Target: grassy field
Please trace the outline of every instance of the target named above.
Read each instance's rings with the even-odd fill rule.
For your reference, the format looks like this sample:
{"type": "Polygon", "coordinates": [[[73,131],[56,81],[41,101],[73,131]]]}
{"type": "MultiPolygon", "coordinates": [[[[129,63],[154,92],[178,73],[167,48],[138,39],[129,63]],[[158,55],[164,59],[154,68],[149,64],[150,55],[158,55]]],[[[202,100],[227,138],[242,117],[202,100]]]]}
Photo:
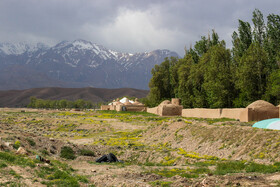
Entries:
{"type": "Polygon", "coordinates": [[[257,129],[251,127],[253,123],[243,123],[230,119],[203,119],[176,117],[161,117],[143,112],[88,111],[64,111],[17,109],[0,109],[1,141],[0,164],[0,185],[5,186],[135,186],[186,186],[190,185],[197,186],[207,185],[211,186],[258,185],[280,185],[280,160],[278,150],[280,143],[280,131],[257,129]],[[113,163],[96,163],[95,160],[101,156],[113,152],[121,162],[113,163]],[[15,152],[21,146],[27,151],[27,155],[19,155],[15,152]],[[36,155],[49,160],[49,164],[36,159],[36,155]]]}

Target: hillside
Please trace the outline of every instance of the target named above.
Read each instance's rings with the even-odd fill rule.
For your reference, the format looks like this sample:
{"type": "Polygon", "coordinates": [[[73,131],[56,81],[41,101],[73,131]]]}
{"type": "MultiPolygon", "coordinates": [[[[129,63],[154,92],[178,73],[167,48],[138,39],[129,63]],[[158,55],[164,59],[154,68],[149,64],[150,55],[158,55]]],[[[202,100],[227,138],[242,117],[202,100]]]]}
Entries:
{"type": "Polygon", "coordinates": [[[101,88],[93,88],[89,87],[85,88],[66,88],[51,87],[47,88],[35,88],[24,90],[18,90],[0,91],[0,107],[22,107],[26,106],[30,101],[30,97],[33,96],[37,98],[43,99],[58,100],[64,99],[73,101],[78,99],[82,99],[90,101],[94,103],[111,101],[114,99],[125,96],[129,96],[139,98],[143,98],[148,94],[148,90],[142,90],[130,88],[109,89],[101,88]]]}

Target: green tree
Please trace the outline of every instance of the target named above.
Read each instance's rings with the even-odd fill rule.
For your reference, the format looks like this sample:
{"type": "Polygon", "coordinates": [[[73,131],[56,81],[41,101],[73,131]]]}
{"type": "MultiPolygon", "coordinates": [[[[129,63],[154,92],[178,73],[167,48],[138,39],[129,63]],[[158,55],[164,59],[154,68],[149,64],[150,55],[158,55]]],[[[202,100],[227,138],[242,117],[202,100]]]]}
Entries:
{"type": "Polygon", "coordinates": [[[75,106],[73,101],[69,101],[68,99],[67,104],[67,108],[72,109],[70,108],[75,108],[75,106]]]}
{"type": "Polygon", "coordinates": [[[35,104],[35,108],[44,108],[45,107],[45,103],[43,99],[37,99],[35,104]]]}
{"type": "Polygon", "coordinates": [[[263,15],[260,10],[256,9],[253,12],[253,16],[252,21],[254,25],[253,33],[254,41],[259,43],[262,46],[266,38],[266,24],[265,26],[263,15]]]}
{"type": "Polygon", "coordinates": [[[238,47],[242,48],[240,50],[244,53],[250,46],[252,42],[252,33],[250,24],[247,22],[245,22],[241,20],[239,20],[239,25],[238,29],[240,41],[240,46],[238,47]]]}
{"type": "Polygon", "coordinates": [[[203,87],[204,77],[205,67],[203,63],[202,63],[207,57],[204,55],[200,60],[198,64],[193,64],[195,65],[191,66],[189,78],[187,83],[190,87],[192,89],[191,92],[190,99],[192,103],[192,106],[197,108],[208,107],[207,104],[206,97],[206,93],[203,87]]]}
{"type": "Polygon", "coordinates": [[[235,101],[235,107],[243,107],[256,100],[261,99],[265,92],[267,76],[269,72],[267,66],[268,60],[268,56],[265,50],[261,47],[259,43],[252,43],[249,48],[242,57],[239,64],[237,74],[237,78],[236,86],[240,91],[239,97],[235,101]]]}
{"type": "Polygon", "coordinates": [[[216,34],[215,30],[212,30],[211,38],[209,33],[208,36],[207,40],[205,36],[203,36],[202,35],[201,40],[197,41],[194,47],[195,52],[196,50],[197,55],[201,57],[204,53],[205,53],[213,46],[221,43],[225,44],[225,42],[223,41],[219,41],[219,37],[217,33],[216,34]]]}
{"type": "Polygon", "coordinates": [[[205,36],[203,36],[202,35],[201,40],[197,41],[195,45],[194,44],[194,48],[198,55],[201,56],[205,53],[206,53],[209,47],[209,43],[205,36]]]}
{"type": "Polygon", "coordinates": [[[27,107],[30,108],[35,108],[36,104],[36,102],[37,98],[33,96],[31,98],[30,96],[30,101],[27,107]]]}
{"type": "Polygon", "coordinates": [[[64,100],[60,100],[58,106],[59,104],[59,108],[63,108],[61,109],[66,108],[67,108],[67,100],[63,99],[64,100]]]}
{"type": "Polygon", "coordinates": [[[277,65],[277,60],[280,56],[280,16],[278,15],[270,14],[267,18],[267,42],[265,46],[266,50],[267,51],[269,55],[270,65],[270,70],[272,71],[275,69],[279,68],[277,65]]]}
{"type": "Polygon", "coordinates": [[[171,85],[170,66],[170,60],[167,58],[164,59],[166,60],[159,65],[155,65],[155,66],[152,70],[152,77],[149,83],[150,91],[148,98],[151,106],[154,106],[158,104],[163,100],[166,99],[170,99],[172,96],[173,90],[171,89],[171,85]]]}
{"type": "Polygon", "coordinates": [[[280,102],[280,69],[278,69],[271,73],[268,80],[266,95],[266,99],[272,103],[276,105],[278,105],[280,102]]]}
{"type": "Polygon", "coordinates": [[[93,108],[93,105],[91,101],[85,101],[85,103],[84,107],[87,109],[93,108]]]}
{"type": "Polygon", "coordinates": [[[230,51],[225,48],[224,46],[220,45],[215,45],[204,55],[201,62],[204,66],[205,70],[204,75],[203,89],[205,90],[206,94],[207,105],[211,108],[219,108],[228,107],[232,106],[232,97],[233,89],[232,77],[230,68],[231,64],[230,51]]]}
{"type": "Polygon", "coordinates": [[[85,108],[85,101],[81,99],[79,99],[74,102],[75,108],[77,108],[81,109],[85,108]]]}
{"type": "Polygon", "coordinates": [[[184,58],[179,60],[180,62],[180,66],[178,69],[178,97],[181,98],[181,104],[186,108],[192,108],[193,106],[193,102],[191,98],[193,98],[193,86],[191,83],[190,78],[191,68],[194,66],[195,62],[191,53],[191,52],[186,51],[186,54],[184,58]]]}
{"type": "Polygon", "coordinates": [[[171,88],[170,89],[172,90],[170,94],[170,97],[177,97],[178,89],[179,78],[178,75],[178,69],[180,66],[181,65],[177,57],[170,57],[170,84],[171,88]]]}

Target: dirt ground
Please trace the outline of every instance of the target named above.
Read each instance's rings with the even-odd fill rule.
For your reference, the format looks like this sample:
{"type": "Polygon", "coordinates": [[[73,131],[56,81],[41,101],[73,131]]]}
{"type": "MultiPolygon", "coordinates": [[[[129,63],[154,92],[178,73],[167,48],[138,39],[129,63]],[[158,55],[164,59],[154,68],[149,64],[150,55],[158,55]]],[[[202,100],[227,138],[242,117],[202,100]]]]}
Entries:
{"type": "MultiPolygon", "coordinates": [[[[160,117],[147,114],[113,113],[104,113],[96,111],[68,111],[1,108],[0,113],[0,127],[1,145],[13,152],[17,151],[11,147],[18,141],[24,149],[28,151],[27,157],[34,159],[36,154],[52,160],[58,160],[71,166],[76,174],[88,177],[88,183],[79,182],[80,186],[216,186],[280,186],[280,172],[248,172],[244,170],[237,172],[231,172],[223,174],[217,174],[218,163],[234,161],[244,164],[253,162],[259,164],[270,165],[280,161],[279,153],[280,135],[278,131],[255,129],[250,126],[253,124],[246,124],[230,120],[218,121],[198,119],[190,119],[178,117],[160,117]],[[101,156],[112,152],[123,162],[113,163],[96,163],[95,160],[101,156]],[[77,157],[73,160],[60,158],[61,149],[65,146],[72,147],[77,157]],[[78,153],[83,149],[91,151],[95,154],[87,157],[78,153]],[[34,140],[34,145],[30,145],[30,139],[34,140]],[[42,155],[42,150],[49,154],[42,155]]],[[[20,175],[21,185],[30,186],[45,186],[40,178],[33,173],[27,168],[15,165],[7,166],[20,175]]],[[[3,169],[0,173],[0,183],[6,183],[15,178],[8,178],[3,169]]]]}

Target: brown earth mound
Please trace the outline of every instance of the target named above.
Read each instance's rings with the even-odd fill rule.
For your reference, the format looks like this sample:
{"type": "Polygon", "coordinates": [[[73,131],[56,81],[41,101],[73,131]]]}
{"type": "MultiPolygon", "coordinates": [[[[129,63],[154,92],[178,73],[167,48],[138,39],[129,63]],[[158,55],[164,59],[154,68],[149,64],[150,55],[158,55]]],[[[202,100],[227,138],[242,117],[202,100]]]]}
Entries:
{"type": "Polygon", "coordinates": [[[275,109],[276,107],[272,104],[266,101],[262,100],[258,100],[254,102],[247,106],[246,108],[251,108],[255,110],[262,109],[260,110],[271,109],[275,109]]]}
{"type": "Polygon", "coordinates": [[[24,90],[16,90],[0,91],[0,107],[25,107],[30,101],[30,97],[33,96],[37,98],[43,99],[58,100],[64,99],[73,101],[78,99],[82,99],[94,102],[93,103],[110,101],[116,98],[126,96],[141,98],[146,97],[148,90],[143,90],[128,88],[111,89],[99,88],[93,88],[89,87],[85,88],[65,88],[51,87],[49,88],[35,88],[24,90]]]}

